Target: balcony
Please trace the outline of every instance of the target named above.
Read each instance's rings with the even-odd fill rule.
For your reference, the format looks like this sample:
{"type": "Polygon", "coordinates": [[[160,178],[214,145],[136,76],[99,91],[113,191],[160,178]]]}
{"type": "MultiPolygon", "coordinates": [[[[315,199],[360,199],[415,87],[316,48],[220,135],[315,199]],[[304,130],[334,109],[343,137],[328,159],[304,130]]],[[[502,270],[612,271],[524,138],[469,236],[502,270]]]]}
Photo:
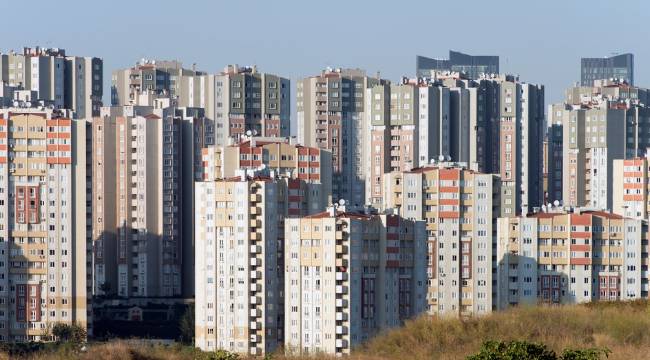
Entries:
{"type": "Polygon", "coordinates": [[[250,253],[253,254],[257,254],[261,253],[262,249],[261,246],[257,245],[251,245],[250,248],[250,253]]]}
{"type": "Polygon", "coordinates": [[[261,266],[262,260],[258,258],[250,258],[250,266],[261,266]]]}
{"type": "Polygon", "coordinates": [[[346,273],[341,272],[337,272],[335,276],[336,280],[339,281],[344,281],[348,279],[348,274],[346,273]]]}
{"type": "Polygon", "coordinates": [[[336,340],[335,344],[336,348],[347,348],[348,346],[348,341],[345,339],[336,339],[336,340]]]}
{"type": "Polygon", "coordinates": [[[261,234],[259,232],[255,231],[250,233],[250,239],[254,241],[258,241],[261,240],[261,234]]]}
{"type": "Polygon", "coordinates": [[[337,254],[346,254],[348,252],[348,248],[347,245],[336,245],[336,249],[335,250],[337,254]]]}
{"type": "Polygon", "coordinates": [[[337,285],[335,289],[335,293],[338,294],[347,294],[348,290],[348,287],[343,285],[337,285]]]}
{"type": "Polygon", "coordinates": [[[339,308],[347,308],[348,304],[348,303],[347,299],[336,299],[335,302],[336,307],[339,308]]]}
{"type": "Polygon", "coordinates": [[[335,319],[338,321],[347,321],[348,319],[348,314],[343,312],[336,312],[335,319]]]}
{"type": "Polygon", "coordinates": [[[343,232],[341,231],[336,231],[335,234],[335,239],[338,240],[342,240],[343,238],[343,232]]]}
{"type": "Polygon", "coordinates": [[[261,304],[261,297],[257,296],[251,296],[250,299],[250,304],[253,305],[257,305],[261,304]]]}
{"type": "Polygon", "coordinates": [[[253,279],[260,279],[262,275],[261,271],[250,271],[250,278],[253,279]]]}
{"type": "Polygon", "coordinates": [[[250,317],[257,318],[261,316],[261,310],[257,309],[250,309],[250,317]]]}
{"type": "Polygon", "coordinates": [[[262,290],[262,288],[261,284],[250,284],[250,291],[253,292],[258,292],[262,290]]]}
{"type": "Polygon", "coordinates": [[[261,202],[262,198],[261,194],[251,194],[250,197],[250,201],[254,203],[259,202],[261,202]]]}
{"type": "Polygon", "coordinates": [[[249,325],[250,329],[252,330],[256,330],[261,329],[261,322],[257,321],[251,321],[249,325]]]}
{"type": "Polygon", "coordinates": [[[250,341],[253,343],[257,343],[261,341],[261,336],[260,336],[256,334],[252,334],[251,336],[250,334],[250,341]]]}
{"type": "Polygon", "coordinates": [[[254,228],[261,227],[261,221],[257,219],[251,219],[250,222],[250,227],[254,228]]]}
{"type": "Polygon", "coordinates": [[[347,267],[348,265],[348,260],[346,259],[345,259],[340,258],[336,259],[336,266],[339,267],[347,267]]]}
{"type": "Polygon", "coordinates": [[[250,209],[250,214],[255,215],[259,215],[261,212],[261,208],[257,206],[251,206],[250,209]]]}
{"type": "Polygon", "coordinates": [[[259,348],[255,347],[251,347],[250,350],[249,349],[251,355],[261,355],[261,350],[259,348]]]}
{"type": "Polygon", "coordinates": [[[336,326],[335,334],[336,333],[338,335],[344,335],[348,333],[348,329],[347,326],[336,326]]]}

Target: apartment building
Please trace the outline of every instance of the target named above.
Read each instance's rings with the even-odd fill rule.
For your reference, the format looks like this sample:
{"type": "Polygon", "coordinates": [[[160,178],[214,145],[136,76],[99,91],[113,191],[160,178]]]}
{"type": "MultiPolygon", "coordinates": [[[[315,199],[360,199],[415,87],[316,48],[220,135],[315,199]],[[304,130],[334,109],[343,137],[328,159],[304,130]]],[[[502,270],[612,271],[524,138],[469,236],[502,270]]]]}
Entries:
{"type": "Polygon", "coordinates": [[[156,99],[154,106],[124,106],[102,108],[102,116],[93,120],[92,131],[93,202],[94,278],[95,292],[102,295],[122,297],[169,297],[193,294],[193,265],[193,190],[196,173],[195,166],[201,159],[195,148],[206,143],[206,138],[195,139],[200,122],[200,110],[172,107],[169,99],[156,99]]]}
{"type": "Polygon", "coordinates": [[[216,131],[216,145],[226,145],[228,138],[240,138],[249,131],[255,136],[272,137],[290,137],[290,80],[273,74],[259,72],[256,67],[241,67],[237,65],[228,65],[221,73],[214,76],[214,101],[215,110],[214,119],[217,126],[216,131]]]}
{"type": "Polygon", "coordinates": [[[650,185],[648,175],[648,157],[640,157],[629,159],[618,159],[613,162],[614,181],[613,188],[613,207],[612,212],[626,217],[638,219],[648,219],[650,204],[648,201],[648,194],[650,194],[650,185]]]}
{"type": "Polygon", "coordinates": [[[206,108],[205,100],[207,96],[209,87],[205,72],[196,70],[194,66],[190,69],[184,68],[182,63],[178,61],[152,60],[143,59],[130,68],[117,70],[113,72],[111,79],[111,102],[112,106],[135,105],[143,105],[138,102],[139,95],[146,93],[168,96],[175,99],[180,107],[199,107],[206,108]]]}
{"type": "Polygon", "coordinates": [[[567,212],[559,208],[546,208],[547,211],[513,218],[502,218],[498,220],[498,233],[497,256],[499,260],[498,275],[498,308],[503,309],[521,304],[570,304],[602,300],[629,300],[648,297],[648,280],[644,274],[647,269],[647,223],[643,220],[626,218],[612,213],[582,209],[567,212]]]}
{"type": "Polygon", "coordinates": [[[370,154],[366,158],[367,175],[366,182],[366,202],[378,208],[383,208],[382,200],[384,191],[383,178],[384,173],[407,171],[417,167],[441,156],[448,158],[452,150],[452,123],[453,119],[452,100],[455,89],[450,89],[440,84],[417,79],[411,80],[404,78],[401,84],[392,84],[377,85],[367,90],[367,115],[370,126],[369,143],[370,154]]]}
{"type": "Polygon", "coordinates": [[[597,58],[581,58],[581,85],[589,87],[592,86],[595,80],[608,79],[614,78],[622,80],[632,85],[634,84],[634,55],[630,53],[624,53],[626,54],[613,55],[609,57],[597,58]]]}
{"type": "Polygon", "coordinates": [[[562,161],[562,199],[565,205],[574,206],[587,206],[600,209],[613,209],[613,184],[614,180],[613,163],[615,159],[627,159],[643,156],[650,143],[649,131],[650,127],[650,109],[645,105],[650,98],[647,89],[635,88],[616,80],[595,81],[594,87],[576,87],[569,89],[564,103],[552,105],[549,110],[549,122],[555,126],[561,127],[563,135],[562,146],[562,156],[555,161],[562,161]]]}
{"type": "Polygon", "coordinates": [[[26,90],[36,91],[39,99],[53,104],[57,108],[74,110],[73,116],[80,119],[98,116],[102,105],[103,85],[103,60],[95,57],[89,57],[67,56],[64,49],[54,48],[26,47],[21,54],[12,51],[7,54],[0,54],[0,82],[26,90]]]}
{"type": "Polygon", "coordinates": [[[367,126],[366,111],[366,89],[375,85],[389,83],[385,80],[367,76],[364,70],[356,69],[328,69],[317,75],[300,80],[297,85],[296,103],[297,109],[297,133],[298,142],[306,146],[329,150],[332,154],[333,176],[333,195],[335,200],[344,199],[353,204],[366,204],[366,161],[369,157],[368,152],[369,135],[366,131],[367,126]]]}
{"type": "Polygon", "coordinates": [[[285,350],[291,353],[349,355],[351,349],[387,328],[401,325],[404,321],[426,310],[426,277],[425,273],[426,235],[424,222],[408,220],[397,215],[380,215],[354,211],[343,206],[329,208],[324,212],[300,218],[287,219],[285,226],[285,254],[286,271],[284,287],[285,299],[285,350]]]}
{"type": "Polygon", "coordinates": [[[317,212],[325,207],[319,184],[294,177],[288,177],[265,169],[260,171],[242,170],[235,177],[196,182],[196,189],[196,346],[206,351],[221,349],[252,355],[259,355],[272,352],[282,345],[284,333],[284,279],[285,275],[284,256],[284,226],[288,218],[302,216],[317,212]]]}
{"type": "Polygon", "coordinates": [[[457,51],[450,50],[448,59],[429,58],[422,56],[416,56],[416,73],[418,77],[429,77],[433,72],[445,71],[462,72],[472,79],[477,79],[483,74],[499,74],[499,56],[477,56],[465,54],[457,51]]]}
{"type": "Polygon", "coordinates": [[[543,156],[542,148],[545,131],[544,100],[544,86],[531,84],[522,82],[516,77],[508,75],[498,75],[482,78],[480,83],[486,83],[498,89],[498,99],[495,103],[499,105],[499,110],[497,119],[498,127],[493,128],[498,142],[492,149],[492,163],[498,166],[497,174],[501,176],[502,202],[504,216],[513,216],[520,213],[527,213],[529,209],[541,206],[543,198],[543,178],[542,174],[543,156]]]}
{"type": "Polygon", "coordinates": [[[86,141],[86,121],[71,120],[70,112],[38,107],[0,109],[0,341],[12,342],[49,340],[47,330],[55,323],[78,324],[85,328],[90,320],[88,309],[91,293],[87,292],[87,253],[90,249],[87,236],[86,141]]]}
{"type": "Polygon", "coordinates": [[[441,162],[398,173],[385,174],[385,207],[397,210],[403,218],[425,221],[427,233],[427,294],[428,310],[431,315],[460,316],[486,314],[493,310],[496,304],[496,296],[493,292],[494,273],[497,267],[494,249],[496,241],[496,219],[501,216],[501,185],[497,175],[479,173],[450,162],[441,162]]]}

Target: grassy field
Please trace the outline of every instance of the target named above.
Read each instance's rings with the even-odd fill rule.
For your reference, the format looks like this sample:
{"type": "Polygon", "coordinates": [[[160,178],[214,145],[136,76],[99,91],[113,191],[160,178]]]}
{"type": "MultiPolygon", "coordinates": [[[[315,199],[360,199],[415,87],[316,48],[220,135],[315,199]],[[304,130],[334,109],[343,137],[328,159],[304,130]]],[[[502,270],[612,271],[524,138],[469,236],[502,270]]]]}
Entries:
{"type": "MultiPolygon", "coordinates": [[[[349,359],[369,360],[398,359],[461,359],[476,352],[485,340],[524,340],[544,343],[550,348],[559,352],[565,348],[607,347],[612,351],[609,359],[639,360],[650,358],[650,303],[642,301],[624,303],[599,303],[578,306],[518,308],[479,318],[467,319],[434,319],[424,317],[408,322],[404,327],[386,332],[355,351],[349,359]]],[[[75,354],[60,349],[44,351],[30,355],[28,359],[54,360],[75,358],[81,360],[181,360],[200,359],[204,355],[189,347],[138,346],[125,341],[115,341],[89,346],[88,352],[75,354]]],[[[273,359],[289,359],[277,354],[273,359]]],[[[0,356],[0,360],[9,359],[8,355],[0,356]]]]}

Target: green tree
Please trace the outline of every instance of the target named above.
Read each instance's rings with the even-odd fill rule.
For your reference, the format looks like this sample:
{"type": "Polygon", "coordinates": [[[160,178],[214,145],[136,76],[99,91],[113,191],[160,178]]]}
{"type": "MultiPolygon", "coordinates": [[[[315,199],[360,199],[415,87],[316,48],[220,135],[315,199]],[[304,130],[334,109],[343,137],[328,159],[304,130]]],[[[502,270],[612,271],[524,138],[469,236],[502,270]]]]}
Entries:
{"type": "Polygon", "coordinates": [[[201,360],[240,360],[240,356],[238,354],[229,352],[224,350],[217,350],[214,352],[205,352],[198,358],[201,360]]]}
{"type": "Polygon", "coordinates": [[[190,304],[182,316],[179,321],[179,326],[181,337],[181,342],[185,344],[193,344],[194,340],[195,332],[195,309],[194,304],[190,304]]]}
{"type": "Polygon", "coordinates": [[[604,356],[606,359],[611,352],[607,349],[589,348],[591,349],[565,349],[559,358],[553,350],[549,350],[544,344],[534,343],[523,341],[500,342],[498,341],[486,341],[482,346],[478,354],[468,356],[466,360],[601,360],[604,356]]]}
{"type": "Polygon", "coordinates": [[[526,341],[513,341],[508,343],[495,341],[486,341],[482,346],[478,354],[472,355],[467,357],[467,360],[558,360],[557,356],[554,351],[547,349],[545,345],[541,344],[525,342],[526,341]]]}
{"type": "Polygon", "coordinates": [[[560,358],[562,360],[599,360],[603,357],[608,358],[611,351],[608,349],[591,348],[589,349],[579,349],[581,350],[565,349],[560,358]]]}
{"type": "Polygon", "coordinates": [[[85,328],[75,323],[71,324],[59,323],[55,323],[50,331],[52,335],[56,341],[61,342],[73,344],[79,346],[85,342],[87,338],[87,333],[85,328]]]}

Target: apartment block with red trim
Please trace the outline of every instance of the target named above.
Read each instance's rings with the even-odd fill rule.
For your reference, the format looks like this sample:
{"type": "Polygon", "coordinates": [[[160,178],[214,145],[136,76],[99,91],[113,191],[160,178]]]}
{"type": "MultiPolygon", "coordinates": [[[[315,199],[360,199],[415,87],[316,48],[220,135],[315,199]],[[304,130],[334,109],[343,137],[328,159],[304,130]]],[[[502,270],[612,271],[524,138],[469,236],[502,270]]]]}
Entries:
{"type": "Polygon", "coordinates": [[[299,218],[288,219],[285,226],[285,255],[286,272],[284,285],[285,303],[285,349],[302,354],[315,354],[324,353],[336,355],[350,354],[351,349],[387,328],[402,325],[403,321],[426,311],[426,235],[424,222],[411,220],[396,215],[374,214],[356,211],[345,206],[329,207],[325,212],[299,218]]]}
{"type": "Polygon", "coordinates": [[[304,145],[329,150],[332,155],[333,176],[332,180],[334,200],[344,199],[351,204],[366,205],[365,193],[366,163],[369,157],[368,150],[369,135],[366,130],[368,126],[366,116],[368,109],[366,103],[366,89],[375,85],[389,82],[378,77],[367,76],[365,70],[355,69],[325,69],[321,74],[303,79],[297,83],[296,103],[297,107],[297,132],[298,142],[304,145]]]}
{"type": "MultiPolygon", "coordinates": [[[[562,137],[561,156],[555,156],[555,161],[561,161],[561,184],[563,205],[572,206],[584,206],[600,209],[613,209],[615,184],[618,173],[614,171],[614,159],[632,159],[644,155],[650,143],[647,130],[650,126],[650,109],[647,105],[650,98],[650,90],[631,86],[621,80],[596,80],[592,86],[574,87],[567,90],[565,100],[561,103],[549,106],[549,123],[562,130],[562,137]]],[[[558,164],[548,164],[557,169],[558,164]]]]}
{"type": "MultiPolygon", "coordinates": [[[[273,137],[254,137],[244,136],[239,142],[226,146],[213,146],[202,149],[203,180],[210,180],[233,177],[241,170],[257,171],[261,170],[272,171],[276,174],[304,181],[313,184],[320,184],[313,189],[320,188],[318,192],[322,198],[322,204],[332,204],[332,156],[329,150],[297,144],[291,138],[273,137]]],[[[319,208],[310,210],[323,210],[319,208]]]]}
{"type": "Polygon", "coordinates": [[[87,253],[89,249],[87,240],[86,137],[86,121],[70,120],[70,114],[57,110],[38,108],[7,108],[0,111],[0,341],[37,341],[48,340],[47,331],[54,323],[76,323],[85,328],[90,320],[87,312],[90,294],[87,290],[87,253]]]}
{"type": "Polygon", "coordinates": [[[647,233],[647,223],[643,220],[627,218],[612,213],[575,208],[572,213],[557,209],[513,218],[501,218],[498,222],[498,233],[497,256],[499,260],[498,273],[498,304],[500,309],[521,304],[570,304],[601,300],[629,300],[648,297],[647,265],[648,244],[647,233]]]}
{"type": "Polygon", "coordinates": [[[648,169],[648,157],[640,157],[630,159],[618,159],[613,162],[614,179],[613,192],[613,212],[628,217],[642,219],[648,219],[650,204],[647,197],[650,193],[650,185],[648,169]]]}
{"type": "Polygon", "coordinates": [[[429,314],[437,315],[462,316],[490,313],[495,307],[496,301],[493,284],[497,265],[495,254],[496,236],[496,219],[501,216],[500,198],[501,192],[499,177],[491,174],[484,174],[469,170],[454,163],[441,162],[399,173],[387,173],[384,178],[386,189],[384,201],[387,208],[397,209],[404,218],[426,221],[428,247],[427,256],[427,276],[428,286],[427,297],[429,314]]]}

